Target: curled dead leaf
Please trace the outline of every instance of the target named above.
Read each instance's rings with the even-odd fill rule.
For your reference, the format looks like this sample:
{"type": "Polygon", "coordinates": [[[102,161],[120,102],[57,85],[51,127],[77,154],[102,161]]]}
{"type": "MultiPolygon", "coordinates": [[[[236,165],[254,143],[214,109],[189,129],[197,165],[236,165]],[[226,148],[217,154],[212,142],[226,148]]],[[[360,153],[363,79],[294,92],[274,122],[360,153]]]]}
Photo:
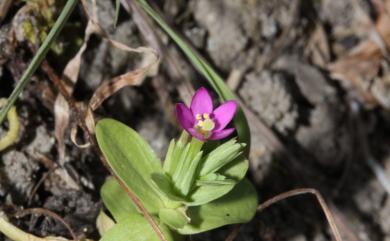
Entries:
{"type": "MultiPolygon", "coordinates": [[[[96,12],[96,5],[93,0],[92,18],[88,12],[86,1],[82,1],[83,5],[89,19],[85,33],[84,42],[78,52],[69,62],[66,66],[63,75],[68,80],[66,87],[69,93],[72,93],[80,72],[81,58],[87,47],[87,44],[92,34],[96,34],[106,40],[114,47],[127,52],[133,52],[141,54],[144,56],[141,67],[116,77],[108,81],[104,81],[102,85],[96,89],[90,101],[87,109],[85,113],[85,120],[89,130],[92,134],[94,131],[94,121],[93,112],[108,98],[124,87],[140,85],[146,76],[157,74],[159,63],[159,55],[154,49],[147,47],[142,47],[133,48],[114,40],[102,29],[97,21],[96,12]]],[[[62,165],[65,157],[65,148],[64,137],[66,128],[69,126],[70,114],[69,104],[59,94],[55,104],[55,131],[58,144],[59,158],[62,165]]],[[[71,139],[74,144],[81,148],[86,148],[90,146],[90,143],[80,144],[76,142],[77,131],[77,127],[71,127],[71,139]]]]}

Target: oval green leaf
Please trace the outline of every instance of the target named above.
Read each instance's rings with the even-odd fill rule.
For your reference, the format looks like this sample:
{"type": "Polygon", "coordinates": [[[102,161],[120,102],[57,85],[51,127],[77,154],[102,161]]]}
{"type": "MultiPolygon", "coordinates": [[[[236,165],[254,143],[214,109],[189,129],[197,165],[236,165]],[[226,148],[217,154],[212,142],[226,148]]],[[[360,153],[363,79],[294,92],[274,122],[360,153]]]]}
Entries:
{"type": "Polygon", "coordinates": [[[256,191],[252,184],[247,180],[245,179],[238,184],[237,184],[233,190],[226,195],[210,203],[200,206],[189,207],[187,211],[187,215],[192,221],[183,228],[178,230],[179,233],[184,234],[193,234],[203,232],[229,224],[240,223],[244,223],[250,221],[253,217],[256,211],[257,205],[257,196],[256,191]]]}
{"type": "Polygon", "coordinates": [[[138,210],[132,202],[130,198],[127,194],[119,184],[115,178],[111,177],[106,180],[106,181],[102,187],[100,192],[102,200],[106,207],[117,222],[123,219],[127,218],[127,216],[133,213],[138,213],[138,210]]]}
{"type": "Polygon", "coordinates": [[[129,189],[133,191],[142,202],[150,213],[157,214],[160,208],[164,207],[165,198],[159,195],[154,189],[151,182],[151,173],[163,173],[161,163],[145,140],[135,131],[129,127],[113,119],[103,119],[98,122],[96,128],[96,135],[99,147],[100,147],[109,165],[112,169],[115,175],[122,180],[129,189]]]}
{"type": "MultiPolygon", "coordinates": [[[[107,231],[99,241],[161,241],[151,226],[142,215],[133,213],[135,214],[130,215],[125,219],[120,221],[107,231]]],[[[179,235],[176,235],[171,231],[163,224],[158,224],[165,237],[169,241],[180,240],[180,237],[174,237],[179,235]]]]}

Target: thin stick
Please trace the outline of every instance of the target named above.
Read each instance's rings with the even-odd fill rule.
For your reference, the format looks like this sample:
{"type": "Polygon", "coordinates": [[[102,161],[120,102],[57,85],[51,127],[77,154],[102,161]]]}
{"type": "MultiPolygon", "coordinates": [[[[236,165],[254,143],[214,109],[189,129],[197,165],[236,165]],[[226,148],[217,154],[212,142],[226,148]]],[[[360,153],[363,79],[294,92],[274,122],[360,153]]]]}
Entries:
{"type": "Polygon", "coordinates": [[[321,194],[315,189],[309,188],[298,188],[300,189],[296,189],[289,191],[285,192],[273,197],[270,199],[259,205],[257,209],[257,212],[261,212],[265,210],[267,208],[276,203],[285,199],[293,197],[298,195],[309,194],[313,194],[317,199],[326,217],[332,231],[333,236],[336,241],[342,241],[342,239],[339,231],[335,223],[335,221],[331,212],[329,208],[321,194]]]}
{"type": "Polygon", "coordinates": [[[233,241],[238,235],[239,234],[241,225],[235,225],[232,230],[231,232],[225,240],[226,241],[233,241]]]}
{"type": "Polygon", "coordinates": [[[76,104],[74,99],[68,92],[65,86],[48,63],[47,61],[43,61],[42,68],[53,82],[70,106],[71,110],[75,113],[76,117],[78,123],[86,134],[87,134],[88,140],[92,145],[93,148],[98,155],[104,167],[109,171],[112,176],[114,176],[120,185],[126,192],[133,202],[142,213],[146,219],[152,227],[161,241],[167,241],[159,226],[133,191],[129,189],[126,185],[114,172],[109,165],[105,158],[103,154],[97,146],[94,134],[90,132],[90,131],[85,122],[84,116],[81,111],[76,104]]]}
{"type": "Polygon", "coordinates": [[[36,213],[43,215],[48,216],[58,221],[64,225],[64,226],[68,231],[72,237],[73,240],[78,241],[79,241],[76,236],[74,232],[68,223],[60,216],[54,212],[47,209],[41,208],[33,208],[29,209],[23,210],[17,213],[17,218],[25,216],[29,214],[38,214],[36,213]]]}

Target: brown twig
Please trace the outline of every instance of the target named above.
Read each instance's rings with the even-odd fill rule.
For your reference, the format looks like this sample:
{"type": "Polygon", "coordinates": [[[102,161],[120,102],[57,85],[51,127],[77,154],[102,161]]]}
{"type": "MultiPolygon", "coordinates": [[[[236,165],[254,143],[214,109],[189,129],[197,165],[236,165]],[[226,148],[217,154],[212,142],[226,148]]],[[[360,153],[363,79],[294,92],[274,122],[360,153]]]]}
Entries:
{"type": "Polygon", "coordinates": [[[261,212],[272,205],[283,200],[296,196],[306,194],[313,194],[317,199],[324,213],[332,231],[333,237],[334,237],[336,241],[342,241],[342,239],[339,231],[336,225],[335,221],[331,212],[329,208],[321,194],[315,189],[309,188],[298,188],[300,189],[296,189],[289,191],[285,192],[275,196],[259,205],[257,209],[257,212],[261,212]]]}
{"type": "Polygon", "coordinates": [[[97,153],[103,165],[116,179],[120,185],[126,192],[133,202],[137,207],[143,214],[146,219],[152,227],[161,241],[167,241],[159,226],[158,226],[156,222],[133,191],[129,189],[126,185],[115,173],[111,168],[108,163],[103,154],[98,147],[96,141],[94,134],[90,131],[85,121],[84,115],[76,104],[74,99],[68,92],[65,86],[61,80],[48,63],[47,61],[44,61],[42,65],[42,69],[46,72],[50,79],[58,90],[68,103],[70,107],[72,112],[76,115],[76,120],[83,130],[96,153],[97,153]]]}
{"type": "Polygon", "coordinates": [[[239,234],[241,225],[234,225],[232,230],[225,240],[226,241],[233,241],[238,235],[239,234]]]}
{"type": "MultiPolygon", "coordinates": [[[[336,241],[342,241],[340,233],[337,227],[336,222],[329,208],[321,194],[315,189],[311,188],[298,188],[300,189],[295,189],[280,194],[273,197],[259,205],[256,212],[261,212],[269,207],[274,204],[284,200],[295,196],[307,194],[314,194],[317,199],[324,213],[331,228],[333,236],[336,241]]],[[[233,229],[229,235],[224,241],[232,241],[236,238],[240,231],[240,225],[236,225],[233,229]]]]}
{"type": "Polygon", "coordinates": [[[41,208],[32,208],[30,209],[26,209],[18,212],[16,215],[17,218],[25,216],[31,214],[39,214],[43,215],[48,216],[58,221],[64,225],[64,226],[68,231],[73,239],[73,240],[77,241],[79,240],[70,226],[63,218],[54,212],[47,209],[41,208]]]}
{"type": "Polygon", "coordinates": [[[30,193],[28,200],[28,205],[31,205],[31,203],[35,195],[39,188],[44,182],[48,177],[55,169],[55,165],[48,170],[48,171],[44,173],[40,179],[35,185],[30,193]]]}

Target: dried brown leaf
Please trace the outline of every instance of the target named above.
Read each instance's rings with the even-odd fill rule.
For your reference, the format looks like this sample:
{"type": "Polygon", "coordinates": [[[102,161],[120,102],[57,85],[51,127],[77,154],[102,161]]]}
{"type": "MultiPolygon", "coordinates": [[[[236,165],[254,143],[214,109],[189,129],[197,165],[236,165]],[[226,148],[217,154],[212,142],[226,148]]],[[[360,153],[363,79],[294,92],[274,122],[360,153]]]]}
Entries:
{"type": "Polygon", "coordinates": [[[344,87],[354,96],[369,106],[377,105],[378,101],[371,91],[371,80],[377,76],[379,71],[381,62],[384,58],[388,59],[389,55],[388,50],[390,46],[390,30],[388,27],[390,23],[390,0],[385,0],[384,2],[374,1],[378,13],[378,17],[372,27],[370,36],[364,41],[354,48],[345,56],[335,62],[331,63],[327,67],[333,77],[340,80],[344,87]]]}
{"type": "MultiPolygon", "coordinates": [[[[133,48],[112,39],[100,26],[97,21],[96,12],[96,5],[93,3],[93,12],[92,17],[87,13],[89,20],[85,33],[84,42],[78,52],[69,62],[65,68],[63,75],[67,82],[64,82],[68,92],[72,93],[80,72],[81,58],[87,47],[88,40],[92,34],[97,34],[107,41],[114,47],[127,52],[133,52],[141,54],[144,56],[142,66],[134,70],[113,78],[108,81],[104,81],[102,85],[97,88],[88,105],[92,111],[88,110],[86,111],[85,120],[88,124],[88,129],[93,133],[94,124],[93,111],[97,109],[101,104],[105,100],[124,87],[129,86],[140,85],[147,75],[156,75],[158,68],[159,58],[157,53],[154,49],[147,47],[143,47],[133,48]]],[[[69,125],[70,117],[70,110],[68,104],[60,94],[55,101],[55,132],[58,144],[59,159],[62,164],[65,157],[65,144],[64,139],[65,131],[69,125]]],[[[78,128],[74,127],[71,130],[71,139],[74,144],[81,148],[85,148],[90,146],[89,143],[82,144],[76,143],[77,129],[78,128]]],[[[84,8],[88,11],[85,1],[83,1],[84,8]]]]}

